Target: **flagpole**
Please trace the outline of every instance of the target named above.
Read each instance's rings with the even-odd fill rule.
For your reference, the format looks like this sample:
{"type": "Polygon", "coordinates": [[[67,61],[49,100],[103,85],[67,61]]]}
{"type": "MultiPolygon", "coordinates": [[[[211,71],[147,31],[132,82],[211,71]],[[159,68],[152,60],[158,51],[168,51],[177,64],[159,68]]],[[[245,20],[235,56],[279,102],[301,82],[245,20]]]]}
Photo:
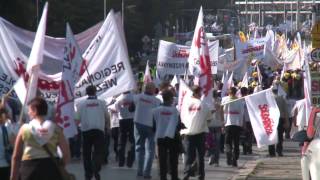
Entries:
{"type": "Polygon", "coordinates": [[[250,95],[245,96],[231,101],[226,102],[221,104],[221,106],[224,106],[231,103],[241,100],[247,97],[250,97],[259,93],[261,93],[269,90],[272,88],[268,88],[268,89],[263,90],[256,93],[254,93],[250,95]]]}
{"type": "Polygon", "coordinates": [[[30,78],[28,79],[26,96],[23,104],[21,108],[21,110],[19,116],[19,121],[18,121],[20,124],[21,125],[25,122],[22,120],[25,106],[27,105],[28,96],[30,88],[29,89],[31,80],[34,76],[34,74],[32,73],[30,78]]]}

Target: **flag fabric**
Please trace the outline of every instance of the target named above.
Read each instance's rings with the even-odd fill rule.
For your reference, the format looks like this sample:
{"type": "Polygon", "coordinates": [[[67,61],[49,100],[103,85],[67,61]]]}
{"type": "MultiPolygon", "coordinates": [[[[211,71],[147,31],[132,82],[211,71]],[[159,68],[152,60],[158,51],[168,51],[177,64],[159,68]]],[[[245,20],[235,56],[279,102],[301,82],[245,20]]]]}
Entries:
{"type": "Polygon", "coordinates": [[[239,38],[241,42],[246,42],[247,39],[246,38],[245,34],[241,31],[239,31],[239,38]]]}
{"type": "Polygon", "coordinates": [[[143,80],[143,83],[146,84],[153,81],[152,80],[152,79],[150,71],[149,62],[148,60],[146,66],[146,67],[143,80]]]}
{"type": "MultiPolygon", "coordinates": [[[[191,90],[184,80],[180,80],[179,88],[178,103],[177,108],[180,112],[181,110],[186,102],[187,102],[190,97],[191,99],[192,94],[192,91],[191,90]]],[[[182,114],[181,115],[182,117],[182,114]]]]}
{"type": "Polygon", "coordinates": [[[25,81],[23,77],[20,77],[16,82],[14,86],[13,87],[17,95],[19,100],[20,100],[21,104],[25,104],[26,97],[27,95],[27,91],[25,81]]]}
{"type": "Polygon", "coordinates": [[[176,84],[179,84],[180,80],[180,78],[176,75],[175,75],[172,80],[171,83],[170,83],[172,87],[175,87],[176,84]]]}
{"type": "Polygon", "coordinates": [[[55,120],[58,125],[64,129],[64,135],[68,138],[70,138],[77,134],[77,128],[74,117],[75,117],[74,104],[74,98],[75,100],[74,93],[75,85],[80,76],[80,72],[83,59],[78,45],[75,39],[69,24],[67,24],[66,39],[65,55],[63,63],[62,73],[62,77],[60,85],[58,100],[56,109],[55,120]]]}
{"type": "Polygon", "coordinates": [[[241,87],[246,87],[247,89],[249,85],[247,84],[249,84],[248,81],[248,72],[246,72],[241,83],[241,87]]]}
{"type": "Polygon", "coordinates": [[[259,86],[260,84],[262,87],[262,77],[260,69],[258,63],[256,65],[258,77],[259,86]]]}
{"type": "Polygon", "coordinates": [[[273,94],[271,88],[261,91],[252,95],[246,96],[245,99],[252,127],[257,143],[258,148],[269,145],[276,144],[278,141],[278,136],[277,127],[279,122],[280,112],[273,94]]]}
{"type": "Polygon", "coordinates": [[[27,103],[36,96],[38,87],[38,79],[39,75],[40,67],[43,61],[44,45],[45,40],[46,24],[47,19],[48,3],[46,3],[44,7],[40,22],[39,23],[38,27],[33,44],[32,48],[27,65],[26,70],[30,77],[28,85],[26,99],[25,103],[27,103]]]}
{"type": "Polygon", "coordinates": [[[201,6],[199,13],[196,26],[195,29],[191,47],[189,56],[188,60],[190,73],[195,76],[195,84],[200,86],[202,89],[202,93],[207,97],[212,99],[212,93],[209,92],[212,90],[212,77],[209,50],[208,44],[204,30],[203,15],[203,11],[201,6]]]}
{"type": "Polygon", "coordinates": [[[223,85],[221,95],[222,97],[227,96],[228,96],[228,90],[232,87],[234,86],[233,81],[233,72],[232,72],[228,79],[226,77],[223,83],[223,85]]]}

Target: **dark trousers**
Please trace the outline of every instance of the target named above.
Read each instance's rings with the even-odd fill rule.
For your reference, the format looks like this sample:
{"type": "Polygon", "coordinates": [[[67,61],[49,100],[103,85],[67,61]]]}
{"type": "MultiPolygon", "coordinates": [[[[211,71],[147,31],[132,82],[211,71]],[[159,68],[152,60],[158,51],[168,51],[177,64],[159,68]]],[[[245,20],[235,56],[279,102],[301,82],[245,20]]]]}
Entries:
{"type": "Polygon", "coordinates": [[[0,174],[1,180],[9,180],[10,178],[10,167],[1,167],[0,170],[0,174]]]}
{"type": "Polygon", "coordinates": [[[80,158],[81,154],[81,135],[79,132],[77,135],[71,138],[69,138],[69,142],[71,157],[74,158],[72,157],[80,158]]]}
{"type": "Polygon", "coordinates": [[[100,177],[99,172],[101,169],[101,165],[103,161],[104,154],[104,150],[103,146],[104,142],[104,132],[100,130],[96,129],[92,130],[86,131],[82,133],[83,137],[83,158],[84,164],[85,176],[88,180],[94,176],[99,179],[98,177],[100,177]]]}
{"type": "Polygon", "coordinates": [[[205,145],[205,133],[199,133],[201,134],[191,135],[186,135],[184,139],[185,150],[186,152],[185,161],[184,176],[184,180],[186,180],[190,177],[193,172],[192,169],[192,165],[195,160],[196,156],[196,152],[198,156],[198,162],[199,168],[198,166],[199,172],[199,180],[204,180],[205,176],[204,165],[205,145]]]}
{"type": "Polygon", "coordinates": [[[116,156],[117,159],[118,157],[118,147],[119,139],[118,141],[119,137],[119,127],[113,127],[115,128],[111,128],[111,136],[113,140],[113,149],[116,156]]]}
{"type": "Polygon", "coordinates": [[[123,119],[119,121],[120,127],[120,137],[119,160],[119,166],[124,166],[125,162],[126,161],[128,167],[132,167],[135,157],[135,145],[134,132],[134,128],[133,119],[123,119]],[[127,161],[125,160],[125,156],[126,148],[127,141],[129,141],[130,145],[127,157],[127,161]]]}
{"type": "Polygon", "coordinates": [[[243,147],[243,152],[245,155],[248,154],[252,154],[252,147],[253,135],[253,131],[251,125],[251,123],[250,122],[246,122],[245,127],[246,125],[246,129],[242,132],[244,137],[244,138],[241,143],[243,147]]]}
{"type": "Polygon", "coordinates": [[[233,161],[237,161],[238,160],[240,151],[239,150],[239,144],[241,127],[239,126],[234,125],[230,125],[225,127],[225,143],[226,149],[225,149],[227,157],[228,162],[226,162],[230,165],[231,161],[230,163],[231,158],[230,160],[231,157],[233,161]]]}
{"type": "Polygon", "coordinates": [[[271,156],[275,156],[277,151],[278,155],[282,155],[283,147],[283,141],[284,125],[283,127],[284,120],[285,119],[281,118],[279,120],[278,128],[277,126],[278,134],[278,142],[275,148],[275,145],[272,145],[268,146],[269,155],[271,156]]]}
{"type": "Polygon", "coordinates": [[[178,167],[179,147],[179,140],[175,139],[167,138],[159,138],[158,140],[157,138],[158,152],[159,157],[160,175],[160,180],[167,180],[167,173],[168,171],[167,166],[168,166],[167,162],[169,161],[170,163],[170,167],[171,179],[174,180],[178,180],[178,167]]]}
{"type": "MultiPolygon", "coordinates": [[[[20,175],[19,173],[20,180],[45,180],[43,179],[50,180],[57,180],[62,179],[62,178],[58,169],[54,163],[51,158],[43,158],[39,159],[27,160],[21,161],[20,170],[20,175]]],[[[0,179],[2,180],[2,176],[0,176],[0,179]]]]}

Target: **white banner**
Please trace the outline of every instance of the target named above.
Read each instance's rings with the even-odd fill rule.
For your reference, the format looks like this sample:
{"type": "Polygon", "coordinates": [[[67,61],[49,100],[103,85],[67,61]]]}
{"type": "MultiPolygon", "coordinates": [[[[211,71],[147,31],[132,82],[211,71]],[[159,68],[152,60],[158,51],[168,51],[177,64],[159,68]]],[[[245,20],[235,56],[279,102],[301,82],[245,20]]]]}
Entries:
{"type": "Polygon", "coordinates": [[[238,41],[235,43],[236,55],[236,59],[240,61],[245,60],[245,61],[255,59],[261,60],[264,59],[264,52],[266,40],[266,38],[261,38],[257,39],[254,39],[243,42],[238,41]]]}
{"type": "Polygon", "coordinates": [[[58,125],[64,129],[64,135],[68,138],[70,138],[77,134],[77,127],[75,123],[74,96],[74,89],[76,81],[79,79],[81,66],[83,60],[81,54],[80,50],[75,40],[71,29],[68,23],[67,25],[66,35],[67,41],[65,51],[65,55],[63,63],[62,74],[62,79],[60,85],[59,95],[56,110],[55,116],[55,120],[58,125]]]}
{"type": "Polygon", "coordinates": [[[246,103],[249,114],[252,127],[257,143],[258,148],[268,145],[276,144],[278,141],[278,136],[277,127],[279,122],[280,112],[277,105],[271,89],[265,90],[246,97],[245,98],[246,103]]]}
{"type": "MultiPolygon", "coordinates": [[[[184,75],[187,68],[187,60],[189,56],[190,50],[190,46],[179,45],[179,44],[174,43],[161,40],[160,39],[159,44],[157,60],[157,71],[160,75],[162,77],[167,74],[175,75],[184,75]]],[[[211,65],[212,74],[216,74],[218,66],[218,59],[219,41],[212,41],[214,42],[209,42],[209,49],[211,65]]]]}
{"type": "MultiPolygon", "coordinates": [[[[81,72],[82,76],[76,87],[76,97],[81,97],[85,95],[85,89],[90,83],[91,80],[97,87],[99,98],[104,98],[119,94],[125,91],[131,90],[136,87],[129,61],[127,49],[122,38],[120,37],[125,37],[119,33],[124,31],[120,29],[113,12],[111,11],[102,26],[99,32],[93,40],[83,56],[88,65],[88,70],[90,74],[90,79],[83,69],[81,72]]],[[[18,46],[11,33],[6,27],[2,21],[0,21],[0,95],[8,92],[20,76],[24,78],[26,82],[29,76],[26,72],[27,57],[18,46]]],[[[50,65],[51,71],[60,72],[57,74],[49,75],[45,68],[41,67],[42,72],[40,72],[38,86],[46,99],[52,102],[56,102],[60,85],[62,65],[62,61],[53,61],[49,63],[50,65]]],[[[16,99],[17,97],[14,91],[11,95],[16,99]]],[[[59,45],[63,53],[64,46],[59,45]]]]}
{"type": "MultiPolygon", "coordinates": [[[[184,80],[180,80],[179,87],[179,93],[178,98],[179,96],[177,108],[180,112],[183,107],[183,106],[188,99],[191,98],[192,94],[192,91],[191,90],[184,80]]],[[[182,114],[181,115],[182,117],[182,114]]]]}

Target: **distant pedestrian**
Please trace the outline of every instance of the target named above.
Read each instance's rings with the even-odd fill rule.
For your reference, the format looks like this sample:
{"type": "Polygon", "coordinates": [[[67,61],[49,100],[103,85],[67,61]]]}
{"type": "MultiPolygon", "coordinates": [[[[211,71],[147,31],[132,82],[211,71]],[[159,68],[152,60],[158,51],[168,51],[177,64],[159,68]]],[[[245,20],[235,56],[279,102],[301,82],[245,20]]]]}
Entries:
{"type": "Polygon", "coordinates": [[[106,105],[105,101],[97,99],[96,92],[96,86],[87,86],[86,91],[88,98],[77,105],[76,112],[76,118],[80,121],[83,140],[82,148],[83,150],[83,161],[85,173],[85,180],[91,180],[94,175],[96,180],[101,180],[99,173],[101,169],[101,165],[104,159],[104,146],[105,142],[104,139],[104,135],[105,127],[109,128],[108,123],[105,123],[109,121],[106,109],[106,105]]]}

